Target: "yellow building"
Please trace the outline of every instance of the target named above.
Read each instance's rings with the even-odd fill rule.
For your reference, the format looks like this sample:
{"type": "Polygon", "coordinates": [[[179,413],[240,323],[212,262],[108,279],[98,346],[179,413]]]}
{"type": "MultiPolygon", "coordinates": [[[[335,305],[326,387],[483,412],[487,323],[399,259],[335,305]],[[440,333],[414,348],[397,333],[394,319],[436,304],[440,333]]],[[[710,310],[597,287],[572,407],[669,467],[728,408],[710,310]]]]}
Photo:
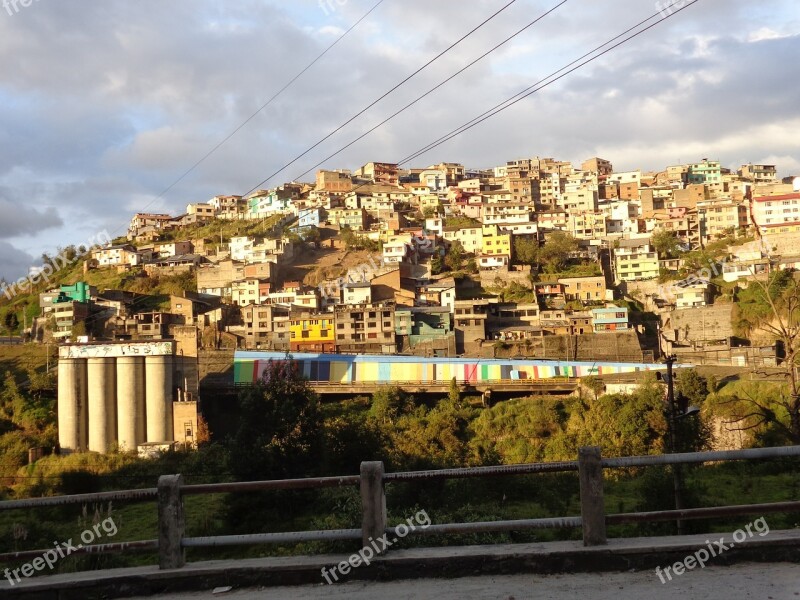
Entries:
{"type": "Polygon", "coordinates": [[[331,352],[335,351],[334,319],[332,315],[316,315],[306,314],[299,317],[295,316],[290,320],[290,347],[291,351],[331,352]]]}
{"type": "Polygon", "coordinates": [[[495,225],[488,225],[483,227],[482,232],[483,237],[482,241],[481,256],[479,263],[480,267],[487,268],[506,266],[510,263],[512,250],[512,234],[506,233],[500,233],[501,229],[495,225]]]}

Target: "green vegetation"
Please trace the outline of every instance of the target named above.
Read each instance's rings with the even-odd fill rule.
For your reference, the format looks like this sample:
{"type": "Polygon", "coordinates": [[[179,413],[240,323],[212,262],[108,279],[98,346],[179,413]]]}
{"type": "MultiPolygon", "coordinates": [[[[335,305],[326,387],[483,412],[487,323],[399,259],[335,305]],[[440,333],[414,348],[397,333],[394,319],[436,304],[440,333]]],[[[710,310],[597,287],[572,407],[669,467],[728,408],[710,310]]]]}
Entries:
{"type": "Polygon", "coordinates": [[[478,220],[462,215],[456,215],[454,216],[450,216],[445,219],[444,226],[449,228],[453,227],[458,228],[482,228],[482,223],[478,220]]]}
{"type": "Polygon", "coordinates": [[[343,226],[340,231],[340,237],[348,250],[365,250],[375,252],[381,250],[381,245],[380,243],[365,236],[357,235],[349,226],[343,226]]]}
{"type": "Polygon", "coordinates": [[[669,259],[678,257],[681,252],[681,244],[674,232],[662,229],[654,233],[651,238],[652,245],[658,254],[658,258],[669,259]]]}
{"type": "MultiPolygon", "coordinates": [[[[7,380],[0,401],[4,426],[15,430],[2,436],[4,496],[17,497],[151,487],[161,473],[183,473],[187,483],[355,474],[363,460],[383,460],[390,471],[574,459],[580,446],[599,445],[605,457],[664,452],[666,425],[663,384],[650,380],[634,393],[605,395],[601,379],[588,376],[582,382],[589,392],[575,398],[534,397],[511,400],[483,409],[463,399],[455,380],[439,403],[423,403],[400,388],[383,388],[372,397],[322,405],[294,368],[275,363],[260,384],[241,393],[239,429],[230,439],[204,445],[196,452],[169,452],[154,460],[141,460],[129,454],[48,456],[26,467],[23,460],[29,446],[55,444],[53,401],[42,394],[35,396],[36,385],[24,391],[7,380]]],[[[580,514],[577,479],[573,473],[473,480],[428,481],[387,485],[387,505],[391,522],[397,522],[424,507],[434,522],[527,518],[580,514]]],[[[359,527],[360,503],[357,488],[186,497],[188,535],[207,535],[359,527]]],[[[0,513],[0,536],[6,551],[48,547],[53,540],[73,537],[97,519],[112,516],[120,531],[114,541],[155,538],[156,515],[151,501],[0,513]]],[[[797,490],[796,460],[782,463],[709,466],[686,470],[687,500],[692,507],[726,503],[763,502],[791,499],[797,490]]],[[[668,470],[657,469],[608,471],[605,501],[610,512],[671,508],[671,477],[668,470]]],[[[705,400],[707,391],[719,387],[692,371],[680,371],[675,384],[679,402],[698,404],[704,417],[679,421],[680,450],[702,449],[708,446],[706,421],[717,415],[715,399],[705,400]]],[[[350,551],[345,542],[192,550],[188,560],[350,551]]],[[[410,538],[398,545],[497,543],[575,538],[579,531],[559,531],[410,538]]],[[[123,555],[100,557],[75,557],[58,564],[60,571],[154,563],[153,555],[123,555]]],[[[673,523],[612,528],[612,536],[672,531],[673,523]]],[[[791,526],[790,517],[773,517],[771,527],[791,526]]],[[[709,531],[708,523],[691,522],[692,531],[709,531]]],[[[713,528],[730,529],[723,519],[713,528]]]]}
{"type": "Polygon", "coordinates": [[[211,240],[211,248],[216,243],[228,243],[232,237],[248,236],[271,237],[279,237],[283,231],[275,228],[283,217],[279,215],[275,215],[261,220],[231,220],[215,219],[207,223],[191,225],[177,229],[163,232],[161,236],[163,241],[177,241],[197,239],[206,239],[211,240]]]}

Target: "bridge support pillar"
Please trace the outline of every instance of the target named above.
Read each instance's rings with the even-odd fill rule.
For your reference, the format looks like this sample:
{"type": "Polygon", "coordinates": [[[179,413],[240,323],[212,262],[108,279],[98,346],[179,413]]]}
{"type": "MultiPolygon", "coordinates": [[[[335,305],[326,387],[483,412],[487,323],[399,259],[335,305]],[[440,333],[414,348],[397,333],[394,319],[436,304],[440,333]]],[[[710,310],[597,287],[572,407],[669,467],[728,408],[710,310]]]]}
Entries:
{"type": "MultiPolygon", "coordinates": [[[[360,489],[362,504],[362,548],[370,547],[375,548],[379,545],[377,541],[384,535],[387,524],[386,500],[383,480],[384,472],[384,465],[382,461],[361,462],[360,477],[360,489]]],[[[384,554],[385,550],[376,550],[378,554],[384,554]]]]}
{"type": "Polygon", "coordinates": [[[603,484],[603,469],[601,463],[601,447],[584,447],[579,449],[578,458],[582,525],[584,546],[590,546],[603,545],[607,543],[603,484]]]}

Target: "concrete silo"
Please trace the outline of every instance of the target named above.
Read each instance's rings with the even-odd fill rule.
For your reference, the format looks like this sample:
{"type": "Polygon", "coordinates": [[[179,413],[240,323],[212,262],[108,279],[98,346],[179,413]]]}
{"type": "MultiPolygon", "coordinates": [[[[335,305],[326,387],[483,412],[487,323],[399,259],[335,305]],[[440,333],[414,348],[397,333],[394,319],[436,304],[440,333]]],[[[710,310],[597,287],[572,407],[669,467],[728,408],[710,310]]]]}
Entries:
{"type": "Polygon", "coordinates": [[[120,450],[125,451],[136,451],[139,444],[145,442],[145,358],[134,356],[121,356],[116,359],[116,375],[117,435],[117,439],[120,450]]]}
{"type": "Polygon", "coordinates": [[[88,444],[89,451],[104,453],[108,452],[110,446],[116,439],[116,359],[107,357],[87,358],[88,400],[89,423],[88,444]]]}
{"type": "Polygon", "coordinates": [[[172,389],[173,371],[173,357],[169,355],[158,355],[145,357],[146,403],[146,442],[164,442],[173,439],[172,389]]]}
{"type": "Polygon", "coordinates": [[[58,421],[59,445],[63,453],[79,452],[87,449],[87,430],[88,422],[87,399],[87,365],[85,360],[77,359],[61,358],[58,364],[58,421]]]}

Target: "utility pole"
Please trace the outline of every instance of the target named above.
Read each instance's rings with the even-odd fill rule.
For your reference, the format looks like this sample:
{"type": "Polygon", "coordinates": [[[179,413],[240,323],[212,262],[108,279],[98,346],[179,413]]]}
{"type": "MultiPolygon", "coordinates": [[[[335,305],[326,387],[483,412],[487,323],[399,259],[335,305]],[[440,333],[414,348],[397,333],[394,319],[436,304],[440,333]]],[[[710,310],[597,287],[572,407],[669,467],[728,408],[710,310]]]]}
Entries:
{"type": "MultiPolygon", "coordinates": [[[[677,359],[675,355],[670,355],[665,358],[667,369],[667,399],[669,407],[669,425],[668,429],[669,433],[670,453],[673,454],[677,453],[676,411],[674,389],[674,377],[673,366],[677,359]]],[[[684,507],[682,489],[683,491],[681,465],[673,463],[672,467],[675,510],[682,510],[684,507]]],[[[680,519],[676,520],[678,535],[684,535],[685,531],[684,522],[680,519]]]]}

